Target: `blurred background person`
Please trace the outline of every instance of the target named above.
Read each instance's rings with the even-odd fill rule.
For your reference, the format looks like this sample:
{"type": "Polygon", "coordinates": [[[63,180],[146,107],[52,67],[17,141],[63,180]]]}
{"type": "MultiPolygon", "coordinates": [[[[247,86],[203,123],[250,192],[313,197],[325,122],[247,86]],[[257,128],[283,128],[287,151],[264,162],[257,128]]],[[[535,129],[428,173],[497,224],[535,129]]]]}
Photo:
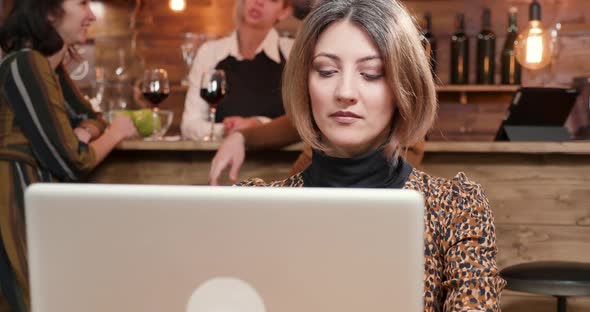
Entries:
{"type": "Polygon", "coordinates": [[[86,41],[88,28],[96,19],[87,1],[75,0],[17,0],[0,29],[0,46],[6,55],[0,64],[0,267],[0,300],[8,304],[9,311],[20,312],[30,310],[25,228],[24,201],[23,194],[28,185],[37,182],[76,182],[82,179],[122,140],[137,134],[130,117],[122,116],[116,117],[109,128],[97,114],[92,111],[90,103],[83,97],[66,72],[63,65],[64,57],[69,53],[75,56],[73,45],[86,41]]]}
{"type": "Polygon", "coordinates": [[[250,127],[269,121],[284,114],[281,96],[281,81],[282,71],[292,45],[292,39],[280,37],[273,25],[289,16],[292,11],[290,0],[238,0],[235,9],[235,17],[237,28],[229,36],[203,44],[197,53],[189,77],[189,88],[186,98],[181,127],[183,137],[194,140],[198,140],[208,134],[211,126],[208,120],[208,104],[200,95],[202,75],[206,70],[220,69],[225,71],[228,92],[218,104],[215,119],[215,134],[220,134],[250,127]]]}

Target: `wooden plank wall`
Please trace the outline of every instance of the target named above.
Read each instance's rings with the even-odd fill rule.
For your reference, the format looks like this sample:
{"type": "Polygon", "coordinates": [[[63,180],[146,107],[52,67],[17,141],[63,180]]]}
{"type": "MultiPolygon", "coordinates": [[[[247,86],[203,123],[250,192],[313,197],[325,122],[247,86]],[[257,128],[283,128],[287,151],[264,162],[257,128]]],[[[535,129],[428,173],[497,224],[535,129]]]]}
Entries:
{"type": "MultiPolygon", "coordinates": [[[[180,45],[186,32],[204,33],[212,38],[226,35],[234,28],[233,15],[234,0],[191,0],[185,12],[174,13],[168,7],[168,1],[158,0],[142,0],[136,16],[136,26],[133,30],[129,27],[130,17],[135,7],[135,1],[115,0],[92,2],[100,10],[97,22],[90,32],[96,40],[98,64],[105,67],[107,75],[117,67],[117,48],[124,48],[127,53],[127,62],[135,64],[134,71],[139,72],[143,66],[167,68],[173,81],[179,81],[186,71],[181,59],[180,45]]],[[[448,83],[449,59],[449,39],[454,30],[454,16],[460,12],[465,13],[467,32],[471,39],[471,63],[475,58],[475,36],[481,29],[481,11],[486,6],[491,8],[493,31],[498,35],[497,44],[498,56],[504,42],[507,23],[507,13],[510,6],[516,6],[519,11],[518,25],[522,28],[527,24],[529,0],[500,0],[491,2],[483,0],[409,0],[404,2],[418,20],[427,10],[433,14],[433,31],[438,40],[439,50],[437,77],[441,84],[448,83]]],[[[537,73],[524,72],[524,85],[555,84],[569,84],[573,77],[590,75],[590,62],[585,61],[590,55],[590,0],[541,0],[544,25],[549,26],[561,21],[563,26],[561,32],[560,51],[553,66],[537,73]]],[[[507,106],[512,96],[511,92],[495,92],[468,94],[468,105],[459,104],[459,93],[439,93],[441,107],[437,124],[429,136],[430,140],[492,140],[501,120],[505,117],[507,106]]],[[[176,94],[164,103],[162,107],[173,109],[176,113],[173,128],[177,129],[182,110],[184,90],[179,88],[176,94]]],[[[277,25],[281,33],[294,34],[300,21],[291,18],[277,25]]],[[[473,63],[471,81],[475,80],[473,63]]]]}
{"type": "MultiPolygon", "coordinates": [[[[450,178],[460,171],[464,171],[468,177],[482,185],[490,201],[490,205],[494,214],[499,252],[497,262],[500,268],[531,261],[556,260],[567,261],[590,262],[590,206],[588,202],[590,195],[590,158],[586,155],[567,155],[470,154],[448,153],[426,153],[423,164],[426,172],[438,176],[450,178]]],[[[503,312],[517,311],[556,311],[555,299],[545,296],[536,296],[507,291],[503,295],[502,302],[503,312]]],[[[590,296],[571,299],[568,311],[590,311],[590,296]]]]}
{"type": "MultiPolygon", "coordinates": [[[[96,43],[96,63],[105,69],[106,76],[110,77],[118,65],[117,56],[118,49],[125,49],[127,65],[136,77],[144,67],[165,67],[169,72],[172,80],[177,83],[187,71],[181,60],[180,45],[186,32],[204,33],[213,38],[225,35],[234,28],[233,15],[234,0],[191,0],[186,11],[174,14],[168,7],[167,1],[157,0],[105,0],[91,3],[98,18],[90,32],[96,43]],[[137,9],[135,28],[130,27],[130,18],[135,10],[137,3],[141,4],[137,9]]],[[[546,27],[560,21],[563,26],[561,33],[560,51],[553,66],[536,74],[524,71],[524,85],[548,84],[569,84],[573,77],[590,75],[590,63],[585,61],[590,54],[590,24],[588,16],[590,11],[590,0],[542,0],[543,18],[546,27]]],[[[454,30],[453,18],[459,11],[466,14],[467,33],[473,39],[480,28],[480,18],[482,7],[491,7],[493,31],[498,35],[497,48],[499,52],[503,43],[507,20],[506,13],[511,5],[519,9],[519,24],[521,28],[526,25],[529,0],[501,0],[491,3],[481,0],[410,0],[404,2],[418,19],[428,10],[433,13],[433,31],[439,42],[438,79],[443,84],[448,83],[449,58],[449,38],[454,30]]],[[[457,93],[439,93],[441,107],[437,124],[429,136],[431,140],[492,140],[500,122],[504,117],[512,93],[490,92],[476,95],[469,94],[469,105],[460,105],[457,93]]],[[[173,131],[178,129],[184,98],[184,89],[178,89],[162,106],[175,111],[173,131]]],[[[299,22],[292,17],[276,26],[281,32],[294,34],[299,22]]],[[[472,39],[471,48],[472,57],[475,53],[475,45],[472,39]]],[[[12,0],[3,0],[4,7],[8,7],[12,0]]]]}
{"type": "MultiPolygon", "coordinates": [[[[224,36],[234,28],[233,15],[234,0],[191,0],[186,10],[177,14],[168,8],[168,1],[158,0],[142,0],[137,16],[136,30],[139,35],[138,54],[145,58],[146,65],[161,66],[169,66],[174,77],[179,79],[182,69],[179,46],[184,32],[204,33],[212,37],[224,36]]],[[[474,67],[475,45],[474,38],[481,28],[481,10],[485,7],[491,7],[493,31],[497,34],[497,56],[505,39],[507,23],[507,14],[509,7],[514,6],[519,10],[518,23],[521,29],[527,24],[529,0],[500,0],[491,2],[483,0],[406,0],[405,3],[418,20],[427,10],[433,14],[433,31],[439,42],[438,79],[444,84],[448,82],[449,59],[449,39],[454,30],[454,18],[457,13],[462,12],[466,15],[467,34],[471,37],[472,70],[474,67]]],[[[589,55],[588,48],[590,44],[590,2],[585,0],[541,0],[544,24],[548,27],[558,22],[563,24],[560,43],[561,48],[554,67],[554,77],[548,69],[536,74],[525,71],[525,84],[548,83],[569,83],[574,76],[590,75],[590,63],[578,61],[589,55]]],[[[132,34],[129,28],[129,18],[135,6],[134,1],[116,0],[104,0],[96,3],[95,7],[102,7],[100,17],[90,33],[96,38],[105,39],[132,34]]],[[[281,32],[294,34],[299,22],[292,18],[276,26],[281,32]]],[[[472,72],[470,76],[472,83],[475,77],[472,72]]]]}

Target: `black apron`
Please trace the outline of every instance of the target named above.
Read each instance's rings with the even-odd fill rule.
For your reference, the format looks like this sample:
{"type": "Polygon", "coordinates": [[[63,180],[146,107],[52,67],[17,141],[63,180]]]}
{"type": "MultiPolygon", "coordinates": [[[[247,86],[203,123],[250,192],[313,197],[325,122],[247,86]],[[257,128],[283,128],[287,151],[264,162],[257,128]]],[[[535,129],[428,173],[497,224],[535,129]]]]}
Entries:
{"type": "Polygon", "coordinates": [[[281,90],[282,73],[285,63],[285,58],[279,52],[281,61],[279,65],[272,60],[262,51],[251,60],[246,60],[238,61],[234,56],[229,56],[217,64],[216,69],[222,69],[226,72],[227,86],[227,92],[225,96],[218,105],[215,120],[217,123],[222,122],[224,118],[231,116],[251,117],[254,116],[263,116],[271,118],[275,118],[285,114],[284,108],[282,103],[281,90]]]}

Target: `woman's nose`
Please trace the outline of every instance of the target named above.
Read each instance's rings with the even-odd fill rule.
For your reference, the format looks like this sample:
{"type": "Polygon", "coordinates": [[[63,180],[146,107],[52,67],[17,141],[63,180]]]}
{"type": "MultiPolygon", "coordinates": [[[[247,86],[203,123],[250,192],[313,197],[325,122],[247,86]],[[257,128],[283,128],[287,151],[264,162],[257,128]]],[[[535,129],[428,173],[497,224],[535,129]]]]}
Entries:
{"type": "Polygon", "coordinates": [[[96,21],[96,16],[91,8],[92,7],[88,7],[88,13],[87,15],[89,20],[92,22],[96,21]]]}
{"type": "Polygon", "coordinates": [[[335,91],[335,95],[338,101],[344,103],[348,105],[352,105],[356,103],[358,99],[357,89],[357,85],[355,82],[354,75],[350,74],[343,73],[340,77],[337,87],[335,91]]]}

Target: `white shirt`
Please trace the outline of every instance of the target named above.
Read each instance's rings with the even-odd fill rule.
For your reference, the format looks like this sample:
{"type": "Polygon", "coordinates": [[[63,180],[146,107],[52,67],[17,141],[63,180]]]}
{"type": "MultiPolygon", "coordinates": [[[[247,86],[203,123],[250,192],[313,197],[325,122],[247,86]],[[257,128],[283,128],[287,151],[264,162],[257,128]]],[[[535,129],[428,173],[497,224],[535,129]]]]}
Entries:
{"type": "MultiPolygon", "coordinates": [[[[197,52],[189,76],[189,88],[186,97],[184,110],[181,125],[181,132],[183,137],[187,139],[197,140],[209,134],[211,125],[208,120],[209,110],[207,102],[200,97],[200,80],[202,75],[205,70],[214,69],[218,63],[230,56],[235,57],[239,62],[245,58],[239,53],[238,44],[237,32],[235,31],[228,36],[217,40],[204,43],[197,52]]],[[[273,28],[269,32],[256,51],[255,54],[262,52],[270,59],[278,64],[282,63],[280,54],[287,58],[294,41],[289,38],[280,38],[277,31],[273,28]]],[[[223,134],[223,123],[217,123],[214,127],[215,135],[220,136],[223,134]]],[[[271,118],[260,116],[256,118],[263,122],[269,122],[271,118]]]]}

